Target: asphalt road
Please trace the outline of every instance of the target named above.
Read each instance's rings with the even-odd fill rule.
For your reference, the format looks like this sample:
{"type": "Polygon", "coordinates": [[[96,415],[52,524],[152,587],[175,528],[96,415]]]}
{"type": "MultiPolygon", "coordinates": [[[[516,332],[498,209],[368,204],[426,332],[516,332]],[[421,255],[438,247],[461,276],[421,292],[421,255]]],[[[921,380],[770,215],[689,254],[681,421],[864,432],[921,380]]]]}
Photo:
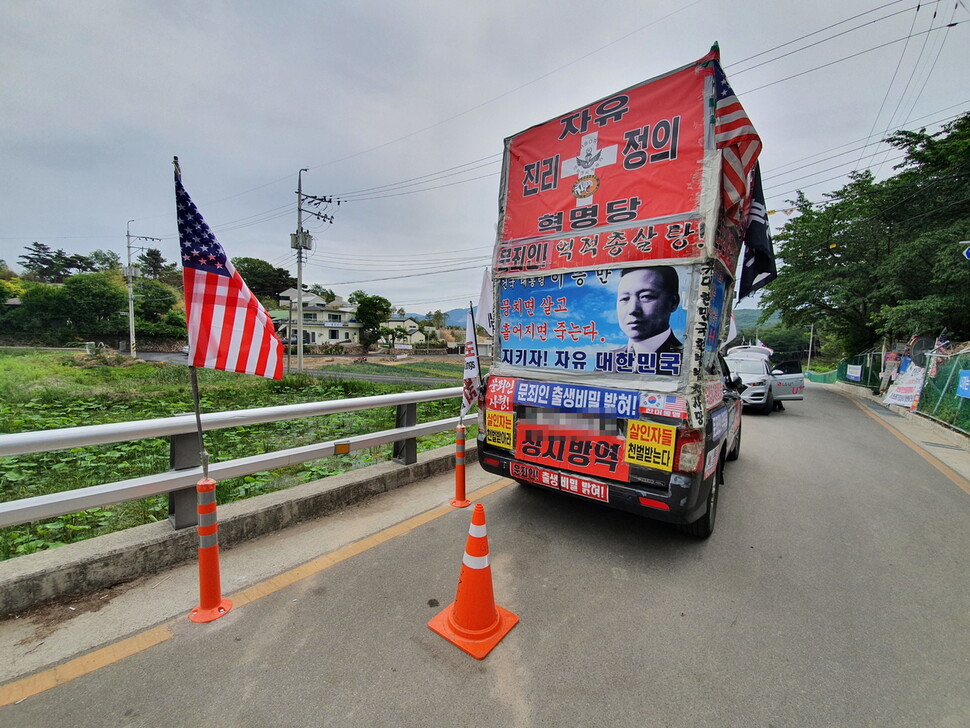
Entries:
{"type": "MultiPolygon", "coordinates": [[[[420,509],[404,494],[374,499],[354,516],[408,524],[402,533],[381,542],[358,542],[355,554],[253,599],[210,625],[191,624],[183,614],[165,623],[170,635],[161,643],[0,710],[0,724],[22,728],[60,726],[764,726],[937,726],[955,728],[970,725],[970,588],[965,561],[970,550],[970,495],[848,398],[811,386],[806,399],[770,416],[744,415],[741,459],[728,465],[716,531],[709,541],[695,542],[673,528],[534,488],[507,485],[484,497],[496,600],[522,620],[483,662],[475,661],[426,628],[427,621],[453,599],[470,511],[450,509],[422,523],[405,520],[420,509]]],[[[259,542],[259,554],[284,553],[286,533],[259,542]]],[[[302,545],[304,562],[328,550],[302,545]]],[[[338,530],[324,518],[306,528],[338,530]]]]}

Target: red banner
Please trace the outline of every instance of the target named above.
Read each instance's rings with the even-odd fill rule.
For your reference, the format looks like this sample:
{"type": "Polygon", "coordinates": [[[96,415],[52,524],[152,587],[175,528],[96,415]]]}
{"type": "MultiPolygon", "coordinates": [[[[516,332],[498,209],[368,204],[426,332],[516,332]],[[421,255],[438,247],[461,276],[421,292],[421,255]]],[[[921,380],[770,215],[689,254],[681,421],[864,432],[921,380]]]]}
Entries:
{"type": "Polygon", "coordinates": [[[624,459],[624,439],[616,437],[603,435],[587,430],[567,430],[549,426],[519,424],[516,431],[516,458],[567,470],[578,470],[593,476],[628,481],[628,466],[624,459]]]}
{"type": "Polygon", "coordinates": [[[699,233],[701,222],[698,218],[681,222],[649,224],[632,228],[564,237],[558,237],[540,241],[502,243],[497,247],[493,264],[495,273],[551,270],[565,268],[599,269],[619,263],[661,259],[686,259],[698,257],[704,245],[699,233]]]}
{"type": "Polygon", "coordinates": [[[491,411],[498,411],[510,413],[513,411],[514,397],[516,382],[516,378],[489,376],[485,397],[486,410],[491,411]]]}
{"type": "Polygon", "coordinates": [[[557,489],[603,502],[609,502],[609,491],[607,485],[576,476],[560,473],[535,466],[513,461],[510,465],[510,474],[514,478],[557,489]]]}
{"type": "Polygon", "coordinates": [[[699,210],[707,116],[704,69],[694,65],[669,75],[643,83],[539,125],[508,139],[504,211],[501,240],[507,242],[549,235],[579,236],[597,228],[627,224],[632,227],[642,221],[675,216],[687,217],[699,210]]]}

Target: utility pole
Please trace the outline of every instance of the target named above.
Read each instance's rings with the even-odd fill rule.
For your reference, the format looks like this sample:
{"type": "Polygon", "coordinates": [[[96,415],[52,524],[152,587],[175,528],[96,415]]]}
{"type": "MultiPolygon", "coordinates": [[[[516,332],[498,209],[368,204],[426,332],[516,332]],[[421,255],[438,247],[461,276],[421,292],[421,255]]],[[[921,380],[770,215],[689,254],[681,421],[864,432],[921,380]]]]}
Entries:
{"type": "MultiPolygon", "coordinates": [[[[132,265],[132,240],[160,241],[160,238],[144,236],[132,236],[130,232],[130,223],[135,220],[128,220],[126,227],[127,266],[124,267],[123,272],[127,280],[129,333],[130,354],[131,358],[136,358],[135,322],[134,315],[134,304],[133,279],[140,276],[140,271],[138,267],[132,265]]],[[[135,248],[141,250],[145,248],[135,248]]]]}
{"type": "Polygon", "coordinates": [[[292,347],[290,343],[293,337],[292,334],[292,326],[293,304],[292,300],[288,300],[288,305],[287,336],[287,345],[286,349],[287,353],[286,362],[286,375],[290,374],[291,370],[291,353],[292,347]]]}
{"type": "Polygon", "coordinates": [[[129,220],[126,226],[126,235],[127,265],[124,272],[127,279],[128,305],[129,341],[130,358],[136,358],[136,350],[134,324],[134,305],[133,280],[135,273],[132,265],[131,244],[130,223],[135,220],[129,220]]]}
{"type": "MultiPolygon", "coordinates": [[[[320,206],[323,202],[329,205],[333,199],[329,197],[320,197],[302,194],[302,173],[310,170],[304,168],[299,170],[298,177],[297,202],[297,230],[295,234],[291,234],[291,247],[297,251],[297,330],[298,334],[297,365],[297,372],[303,373],[303,348],[304,344],[303,313],[303,251],[312,249],[313,237],[303,227],[304,199],[308,200],[310,206],[320,206]]],[[[307,209],[308,214],[325,222],[333,223],[333,216],[307,209]]],[[[337,200],[338,207],[341,202],[337,200]]]]}
{"type": "Polygon", "coordinates": [[[302,173],[309,170],[304,168],[298,172],[297,209],[297,229],[295,235],[291,235],[291,247],[297,250],[297,339],[297,371],[303,373],[303,285],[302,280],[303,258],[303,251],[311,249],[311,236],[303,230],[302,221],[303,208],[302,179],[302,173]]]}

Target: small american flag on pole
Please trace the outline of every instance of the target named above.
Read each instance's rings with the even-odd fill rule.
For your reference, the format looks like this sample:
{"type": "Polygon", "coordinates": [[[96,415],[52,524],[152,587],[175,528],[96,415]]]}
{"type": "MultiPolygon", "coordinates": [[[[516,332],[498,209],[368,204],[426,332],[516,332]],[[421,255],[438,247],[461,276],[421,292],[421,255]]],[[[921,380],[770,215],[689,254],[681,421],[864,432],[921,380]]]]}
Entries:
{"type": "Polygon", "coordinates": [[[175,163],[175,182],[178,226],[182,261],[190,366],[251,374],[281,380],[283,371],[283,346],[276,334],[270,317],[231,264],[225,252],[183,187],[177,157],[175,163]]]}
{"type": "Polygon", "coordinates": [[[759,157],[762,146],[761,139],[728,82],[715,53],[712,61],[714,82],[714,125],[715,147],[722,150],[722,200],[724,212],[728,219],[738,225],[742,222],[744,212],[743,207],[751,192],[751,174],[759,157]]]}

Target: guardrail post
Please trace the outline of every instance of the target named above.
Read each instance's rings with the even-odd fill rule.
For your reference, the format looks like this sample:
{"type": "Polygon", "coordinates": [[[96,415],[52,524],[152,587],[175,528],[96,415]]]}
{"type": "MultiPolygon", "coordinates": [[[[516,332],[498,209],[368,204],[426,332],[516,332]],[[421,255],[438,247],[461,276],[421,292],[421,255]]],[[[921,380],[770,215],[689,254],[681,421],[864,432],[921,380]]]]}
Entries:
{"type": "MultiPolygon", "coordinates": [[[[415,437],[394,442],[392,455],[394,462],[403,465],[409,465],[417,462],[417,445],[415,437]]],[[[396,409],[395,428],[414,427],[417,423],[417,403],[397,405],[396,409]]]]}
{"type": "MultiPolygon", "coordinates": [[[[177,530],[196,526],[198,523],[196,487],[190,487],[168,492],[169,504],[169,512],[168,519],[173,528],[177,530]]],[[[170,440],[170,470],[179,470],[197,467],[201,465],[197,432],[171,435],[170,440]]]]}

